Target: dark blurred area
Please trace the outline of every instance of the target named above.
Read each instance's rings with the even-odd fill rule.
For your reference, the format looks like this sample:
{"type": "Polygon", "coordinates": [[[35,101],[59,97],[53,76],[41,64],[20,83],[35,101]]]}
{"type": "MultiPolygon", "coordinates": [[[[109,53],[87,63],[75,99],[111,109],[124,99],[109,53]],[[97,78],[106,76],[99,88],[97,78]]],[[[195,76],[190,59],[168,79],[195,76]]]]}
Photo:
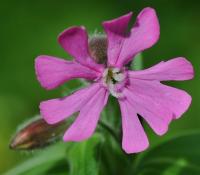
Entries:
{"type": "MultiPolygon", "coordinates": [[[[186,57],[194,65],[196,77],[192,81],[178,82],[169,83],[178,88],[184,89],[192,95],[193,99],[192,105],[188,112],[184,114],[182,118],[172,123],[169,130],[168,134],[162,138],[169,137],[175,134],[200,128],[199,104],[200,94],[200,81],[199,77],[200,73],[200,33],[200,1],[194,0],[187,1],[177,0],[170,1],[166,0],[159,1],[155,0],[87,0],[83,1],[79,0],[59,0],[27,1],[1,0],[0,3],[0,67],[0,115],[0,174],[11,168],[24,159],[31,155],[12,151],[8,147],[10,139],[15,132],[17,128],[22,122],[39,113],[38,104],[43,100],[60,96],[60,89],[49,91],[44,90],[39,84],[36,78],[34,70],[34,61],[35,57],[41,54],[51,55],[66,58],[70,58],[57,43],[57,35],[66,28],[75,25],[84,25],[91,34],[96,30],[102,32],[102,21],[114,18],[133,10],[135,17],[141,9],[148,6],[155,8],[160,21],[161,31],[160,41],[153,47],[143,53],[144,59],[144,67],[146,68],[158,62],[180,56],[186,57]]],[[[161,137],[155,136],[151,130],[148,134],[153,145],[161,137]]]]}

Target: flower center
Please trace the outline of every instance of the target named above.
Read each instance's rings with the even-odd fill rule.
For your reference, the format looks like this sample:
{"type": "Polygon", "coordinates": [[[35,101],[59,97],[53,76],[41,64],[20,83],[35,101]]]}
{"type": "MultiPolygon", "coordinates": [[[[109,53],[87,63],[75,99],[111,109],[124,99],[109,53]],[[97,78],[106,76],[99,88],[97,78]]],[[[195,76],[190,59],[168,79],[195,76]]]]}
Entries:
{"type": "Polygon", "coordinates": [[[120,98],[122,94],[120,92],[120,88],[123,83],[124,79],[125,81],[125,76],[124,72],[123,72],[118,68],[106,68],[104,72],[102,77],[103,85],[109,89],[110,93],[114,96],[118,98],[119,96],[120,98]]]}

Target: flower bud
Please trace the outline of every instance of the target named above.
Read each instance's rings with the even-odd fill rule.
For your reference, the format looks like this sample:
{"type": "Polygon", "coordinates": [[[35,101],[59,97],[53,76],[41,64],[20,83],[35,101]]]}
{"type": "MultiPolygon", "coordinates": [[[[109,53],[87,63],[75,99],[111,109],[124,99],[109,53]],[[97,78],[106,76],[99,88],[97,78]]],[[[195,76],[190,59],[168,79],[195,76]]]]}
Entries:
{"type": "Polygon", "coordinates": [[[91,38],[89,42],[89,51],[91,56],[97,63],[102,64],[106,63],[107,59],[107,39],[105,35],[97,35],[97,34],[92,37],[91,38]]]}
{"type": "Polygon", "coordinates": [[[55,142],[55,141],[60,139],[63,134],[63,133],[69,125],[70,124],[65,121],[54,125],[50,125],[45,122],[42,118],[38,118],[34,120],[25,124],[15,135],[12,140],[10,144],[10,148],[16,150],[32,150],[42,148],[49,145],[50,144],[55,142]]]}

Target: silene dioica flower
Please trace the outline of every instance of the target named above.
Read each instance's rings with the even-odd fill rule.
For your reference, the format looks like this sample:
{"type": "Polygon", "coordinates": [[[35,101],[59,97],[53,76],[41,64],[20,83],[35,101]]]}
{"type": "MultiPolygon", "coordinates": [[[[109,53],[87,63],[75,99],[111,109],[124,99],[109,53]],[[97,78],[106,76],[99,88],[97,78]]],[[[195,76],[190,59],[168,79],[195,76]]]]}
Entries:
{"type": "Polygon", "coordinates": [[[92,82],[89,86],[75,92],[67,97],[45,101],[40,104],[40,108],[41,114],[48,124],[55,124],[69,117],[75,112],[80,111],[79,115],[64,135],[63,141],[81,141],[90,137],[93,133],[96,127],[102,110],[107,102],[109,94],[117,98],[121,109],[123,136],[122,141],[122,146],[126,153],[135,153],[145,150],[149,144],[148,139],[138,118],[137,114],[141,115],[154,131],[157,135],[162,135],[167,132],[169,123],[174,119],[178,118],[189,108],[191,101],[191,97],[184,91],[160,83],[160,81],[179,80],[187,80],[193,78],[193,68],[190,62],[182,57],[178,57],[165,62],[163,61],[153,67],[140,71],[128,70],[127,64],[139,53],[155,44],[159,38],[159,21],[153,8],[144,8],[137,17],[135,23],[129,32],[127,31],[132,12],[113,20],[103,22],[103,27],[106,33],[106,37],[95,37],[88,41],[88,36],[84,27],[72,27],[67,29],[59,35],[58,40],[60,44],[75,60],[69,61],[51,56],[47,56],[43,55],[36,58],[35,65],[37,77],[42,86],[49,90],[55,88],[69,80],[77,78],[83,78],[92,82]]]}

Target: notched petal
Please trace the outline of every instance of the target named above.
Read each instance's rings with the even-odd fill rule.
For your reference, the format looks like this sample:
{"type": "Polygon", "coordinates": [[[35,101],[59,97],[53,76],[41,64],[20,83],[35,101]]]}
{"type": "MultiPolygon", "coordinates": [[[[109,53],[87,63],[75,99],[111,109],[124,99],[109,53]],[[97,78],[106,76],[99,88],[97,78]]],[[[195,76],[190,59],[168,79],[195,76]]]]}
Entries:
{"type": "Polygon", "coordinates": [[[53,89],[64,83],[69,80],[77,78],[82,78],[90,80],[94,80],[101,74],[89,68],[78,63],[73,61],[69,61],[51,56],[41,55],[36,58],[35,63],[35,69],[38,81],[41,83],[42,87],[43,87],[49,90],[53,89]]]}

